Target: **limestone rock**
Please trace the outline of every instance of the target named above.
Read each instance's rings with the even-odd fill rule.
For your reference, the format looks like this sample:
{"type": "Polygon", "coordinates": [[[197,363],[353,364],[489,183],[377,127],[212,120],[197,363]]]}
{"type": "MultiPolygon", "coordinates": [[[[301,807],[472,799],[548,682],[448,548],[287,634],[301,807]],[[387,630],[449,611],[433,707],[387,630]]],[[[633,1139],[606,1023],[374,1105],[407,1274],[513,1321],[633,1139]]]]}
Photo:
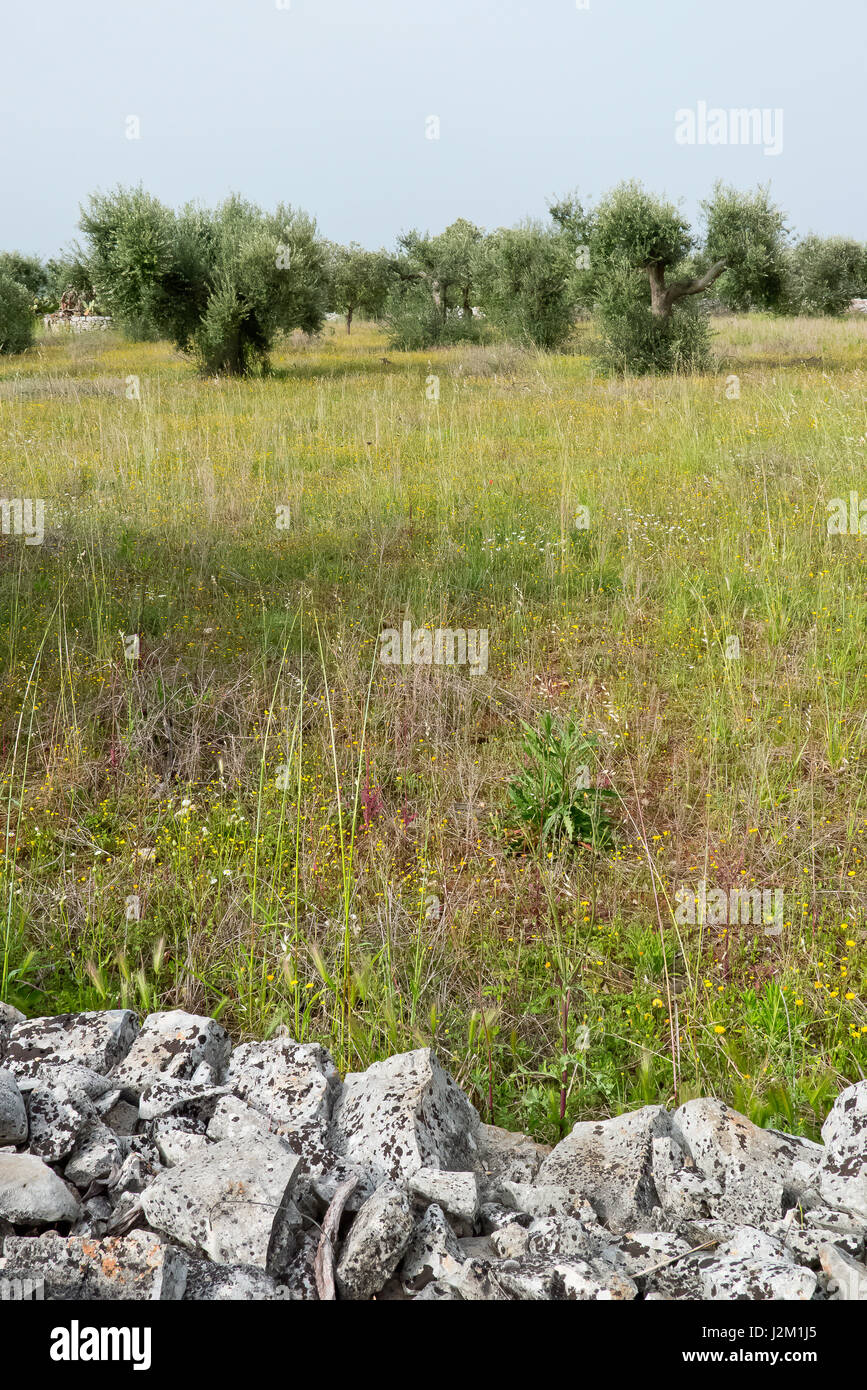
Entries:
{"type": "Polygon", "coordinates": [[[378,1293],[394,1273],[412,1238],[414,1226],[409,1196],[403,1188],[391,1182],[380,1185],[359,1209],[344,1245],[336,1271],[336,1285],[341,1297],[350,1300],[368,1300],[378,1293]]]}
{"type": "Polygon", "coordinates": [[[137,1231],[121,1238],[113,1237],[96,1240],[78,1236],[62,1237],[52,1232],[36,1238],[8,1237],[4,1243],[4,1256],[0,1261],[0,1278],[26,1277],[44,1280],[45,1298],[53,1300],[177,1300],[183,1297],[187,1274],[187,1262],[184,1254],[152,1232],[137,1231]]]}
{"type": "Polygon", "coordinates": [[[73,1152],[81,1134],[99,1120],[94,1105],[84,1092],[61,1085],[36,1086],[30,1093],[29,1102],[30,1152],[50,1163],[60,1163],[73,1152]]]}
{"type": "Polygon", "coordinates": [[[255,1266],[241,1265],[217,1265],[203,1259],[190,1258],[187,1271],[186,1287],[183,1296],[184,1301],[280,1301],[287,1297],[287,1290],[263,1270],[255,1266]]]}
{"type": "Polygon", "coordinates": [[[117,1137],[107,1126],[97,1120],[87,1127],[81,1134],[64,1168],[64,1178],[85,1192],[93,1182],[119,1172],[123,1162],[123,1157],[117,1137]]]}
{"type": "Polygon", "coordinates": [[[639,1291],[633,1281],[616,1271],[600,1273],[584,1261],[568,1259],[551,1260],[543,1258],[529,1258],[524,1260],[502,1261],[491,1267],[491,1272],[499,1285],[511,1298],[524,1301],[632,1301],[639,1291]]]}
{"type": "Polygon", "coordinates": [[[846,1209],[867,1221],[867,1082],[862,1081],[848,1087],[839,1095],[821,1130],[826,1147],[821,1167],[819,1181],[822,1198],[830,1207],[846,1209]]]}
{"type": "Polygon", "coordinates": [[[27,1114],[23,1098],[14,1076],[6,1070],[0,1070],[0,1146],[18,1146],[26,1143],[28,1134],[28,1123],[27,1114]]]}
{"type": "Polygon", "coordinates": [[[660,1105],[647,1107],[599,1122],[579,1122],[542,1163],[537,1178],[538,1184],[562,1184],[584,1193],[599,1217],[614,1230],[622,1231],[641,1223],[659,1201],[653,1178],[653,1140],[669,1135],[671,1123],[667,1113],[660,1105]]]}
{"type": "Polygon", "coordinates": [[[299,1152],[311,1142],[324,1147],[335,1098],[340,1090],[339,1076],[329,1053],[318,1044],[300,1044],[283,1037],[261,1042],[242,1044],[234,1050],[228,1070],[227,1082],[235,1096],[266,1117],[274,1129],[287,1136],[296,1135],[299,1152]]]}
{"type": "Polygon", "coordinates": [[[463,1261],[461,1248],[440,1206],[431,1204],[416,1225],[400,1268],[400,1274],[403,1287],[407,1293],[415,1294],[463,1261]]]}
{"type": "Polygon", "coordinates": [[[135,1015],[130,1010],[112,1010],[32,1019],[16,1023],[9,1032],[4,1050],[3,1065],[18,1078],[35,1077],[45,1064],[77,1064],[99,1073],[106,1073],[126,1056],[136,1037],[138,1025],[135,1015]]]}
{"type": "Polygon", "coordinates": [[[835,1286],[834,1292],[837,1299],[841,1301],[867,1301],[867,1266],[845,1254],[834,1245],[828,1244],[822,1247],[820,1251],[821,1266],[835,1286]]]}
{"type": "Polygon", "coordinates": [[[208,1153],[187,1159],[161,1173],[141,1195],[142,1208],[149,1224],[185,1246],[198,1250],[220,1264],[249,1264],[266,1268],[270,1238],[277,1211],[301,1160],[276,1137],[263,1136],[248,1139],[240,1146],[229,1140],[212,1145],[208,1153]]]}
{"type": "Polygon", "coordinates": [[[721,1194],[710,1193],[708,1203],[711,1216],[758,1225],[779,1219],[784,1213],[784,1206],[792,1204],[816,1185],[822,1153],[822,1147],[802,1138],[760,1128],[720,1101],[705,1099],[687,1102],[672,1115],[672,1135],[682,1147],[688,1161],[709,1183],[718,1185],[721,1194]]]}
{"type": "Polygon", "coordinates": [[[462,1173],[424,1167],[417,1170],[409,1179],[409,1189],[413,1196],[427,1202],[434,1202],[447,1213],[472,1227],[479,1217],[479,1196],[476,1174],[471,1172],[462,1173]]]}
{"type": "Polygon", "coordinates": [[[423,1167],[466,1172],[476,1166],[478,1155],[476,1136],[480,1122],[477,1112],[438,1061],[431,1049],[421,1049],[372,1064],[364,1073],[348,1074],[335,1106],[331,1130],[333,1148],[365,1172],[371,1187],[388,1180],[406,1179],[423,1167]]]}
{"type": "Polygon", "coordinates": [[[188,1081],[167,1078],[161,1081],[151,1083],[142,1091],[139,1103],[139,1114],[142,1121],[153,1120],[183,1110],[187,1113],[200,1113],[204,1107],[215,1104],[219,1098],[227,1095],[227,1088],[206,1084],[198,1084],[188,1081]]]}
{"type": "Polygon", "coordinates": [[[229,1059],[231,1044],[225,1029],[213,1019],[175,1010],[148,1015],[132,1046],[122,1062],[113,1069],[112,1078],[122,1089],[125,1098],[138,1101],[147,1086],[165,1079],[189,1080],[202,1062],[207,1062],[216,1075],[221,1075],[229,1059]]]}
{"type": "Polygon", "coordinates": [[[176,1116],[168,1116],[155,1121],[151,1129],[152,1138],[162,1163],[167,1167],[173,1167],[190,1159],[202,1157],[210,1151],[213,1147],[204,1130],[203,1126],[197,1121],[176,1116]]]}
{"type": "Polygon", "coordinates": [[[515,1182],[533,1182],[542,1162],[551,1152],[551,1146],[537,1143],[527,1136],[519,1133],[512,1133],[499,1127],[481,1123],[477,1132],[478,1168],[487,1178],[506,1179],[515,1182]]]}
{"type": "Polygon", "coordinates": [[[217,1102],[207,1128],[207,1136],[213,1140],[233,1139],[237,1143],[251,1135],[266,1134],[271,1132],[271,1123],[267,1116],[244,1101],[231,1094],[220,1098],[217,1102]]]}
{"type": "Polygon", "coordinates": [[[76,1221],[80,1212],[80,1202],[69,1187],[39,1158],[30,1154],[0,1155],[0,1217],[14,1225],[47,1225],[56,1222],[76,1221]]]}

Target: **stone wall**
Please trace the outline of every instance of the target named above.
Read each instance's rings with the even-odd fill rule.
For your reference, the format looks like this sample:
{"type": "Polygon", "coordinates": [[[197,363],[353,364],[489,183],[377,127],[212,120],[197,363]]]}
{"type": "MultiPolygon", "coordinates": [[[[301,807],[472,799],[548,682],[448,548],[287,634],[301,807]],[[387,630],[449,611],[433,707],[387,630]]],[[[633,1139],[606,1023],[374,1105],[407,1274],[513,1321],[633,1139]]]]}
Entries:
{"type": "Polygon", "coordinates": [[[581,1122],[553,1149],[485,1123],[430,1048],[395,1056],[341,1079],[327,1050],[283,1036],[234,1046],[219,1022],[179,1011],[152,1014],[141,1022],[131,1011],[117,1010],[29,1020],[0,1004],[0,1278],[43,1289],[46,1299],[550,1301],[571,1300],[867,1300],[867,1081],[844,1089],[824,1123],[822,1144],[757,1126],[716,1099],[691,1100],[672,1112],[655,1104],[614,1118],[581,1122]]]}

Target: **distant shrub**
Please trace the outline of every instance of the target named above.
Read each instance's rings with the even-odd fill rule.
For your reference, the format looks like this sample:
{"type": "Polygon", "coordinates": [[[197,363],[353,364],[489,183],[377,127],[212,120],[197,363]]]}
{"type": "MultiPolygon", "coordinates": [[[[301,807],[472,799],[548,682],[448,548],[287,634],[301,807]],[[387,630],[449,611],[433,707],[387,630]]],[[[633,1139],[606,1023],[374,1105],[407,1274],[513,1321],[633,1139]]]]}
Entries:
{"type": "Polygon", "coordinates": [[[388,297],[384,314],[390,346],[403,350],[420,350],[438,345],[481,342],[484,332],[483,325],[471,315],[465,315],[459,307],[448,307],[444,310],[433,300],[428,282],[399,281],[393,285],[388,297]]]}
{"type": "Polygon", "coordinates": [[[596,304],[596,317],[602,340],[602,355],[608,366],[617,371],[640,374],[704,370],[710,363],[710,329],[706,307],[694,299],[682,299],[668,318],[652,314],[647,279],[624,262],[610,265],[607,276],[600,284],[596,304]]]}
{"type": "Polygon", "coordinates": [[[839,237],[822,238],[811,234],[799,242],[789,251],[786,270],[785,307],[788,312],[807,315],[837,315],[846,311],[852,298],[862,296],[867,288],[867,251],[859,242],[839,237]]]}
{"type": "Polygon", "coordinates": [[[755,309],[772,309],[780,303],[784,282],[786,225],[784,213],[770,200],[769,188],[761,186],[751,192],[741,192],[718,181],[711,198],[700,204],[707,223],[706,240],[694,273],[698,274],[714,262],[724,259],[727,267],[715,287],[714,296],[725,308],[739,312],[755,309]]]}
{"type": "Polygon", "coordinates": [[[329,248],[329,307],[343,315],[348,335],[357,312],[378,320],[384,312],[390,285],[391,260],[384,251],[372,252],[353,243],[348,246],[334,246],[329,248]]]}
{"type": "Polygon", "coordinates": [[[31,296],[31,300],[35,301],[45,296],[49,289],[50,278],[46,268],[37,257],[24,255],[18,252],[1,252],[0,257],[0,275],[5,275],[25,287],[31,296]]]}
{"type": "Polygon", "coordinates": [[[99,314],[106,312],[105,307],[100,303],[94,286],[91,272],[84,253],[76,244],[56,257],[49,260],[46,265],[47,290],[39,305],[40,312],[53,312],[59,308],[61,298],[69,290],[75,291],[82,303],[90,307],[91,312],[99,314]]]}
{"type": "Polygon", "coordinates": [[[390,286],[385,315],[391,346],[400,349],[421,349],[438,345],[482,341],[485,327],[472,313],[476,293],[478,252],[482,237],[480,229],[464,219],[459,219],[438,236],[422,235],[415,231],[404,233],[398,240],[400,254],[389,263],[390,286]]]}
{"type": "Polygon", "coordinates": [[[245,374],[264,361],[278,331],[317,331],[325,313],[327,282],[324,246],[316,237],[315,224],[303,214],[280,204],[271,215],[233,195],[213,211],[190,205],[177,214],[140,189],[118,190],[111,195],[92,197],[80,223],[89,243],[87,259],[98,295],[121,325],[147,336],[167,336],[182,350],[193,353],[205,371],[245,374]]]}
{"type": "Polygon", "coordinates": [[[569,335],[574,319],[571,286],[573,268],[566,243],[562,235],[532,222],[515,228],[501,230],[486,238],[479,253],[477,276],[479,304],[493,326],[509,340],[550,350],[560,347],[569,335]]]}
{"type": "Polygon", "coordinates": [[[29,290],[6,273],[0,273],[0,352],[9,354],[22,352],[31,346],[33,341],[35,320],[32,306],[33,297],[29,290]]]}

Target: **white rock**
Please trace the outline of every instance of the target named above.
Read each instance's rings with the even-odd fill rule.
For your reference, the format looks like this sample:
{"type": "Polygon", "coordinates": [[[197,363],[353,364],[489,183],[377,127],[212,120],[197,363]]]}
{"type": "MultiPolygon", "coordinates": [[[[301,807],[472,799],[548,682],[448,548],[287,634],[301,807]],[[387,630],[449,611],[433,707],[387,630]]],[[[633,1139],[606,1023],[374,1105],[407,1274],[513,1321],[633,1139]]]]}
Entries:
{"type": "Polygon", "coordinates": [[[87,1128],[99,1121],[93,1103],[83,1092],[60,1085],[44,1086],[38,1085],[30,1093],[28,1106],[30,1135],[29,1146],[32,1153],[50,1163],[59,1163],[71,1154],[87,1128]]]}
{"type": "Polygon", "coordinates": [[[271,1129],[271,1124],[267,1116],[232,1094],[219,1099],[207,1127],[207,1136],[214,1141],[229,1139],[239,1142],[250,1135],[267,1134],[271,1129]]]}
{"type": "Polygon", "coordinates": [[[710,1216],[759,1226],[777,1220],[784,1214],[784,1196],[791,1202],[810,1192],[816,1183],[823,1152],[821,1146],[802,1138],[762,1129],[723,1103],[712,1099],[688,1101],[672,1115],[673,1136],[683,1148],[688,1160],[710,1184],[718,1184],[722,1194],[717,1197],[708,1187],[710,1216]]]}
{"type": "Polygon", "coordinates": [[[44,1280],[45,1298],[53,1300],[178,1300],[184,1295],[188,1264],[183,1253],[152,1232],[136,1231],[122,1238],[112,1237],[97,1240],[75,1236],[65,1237],[50,1233],[34,1238],[7,1238],[4,1244],[4,1258],[0,1260],[0,1279],[29,1277],[44,1280]]]}
{"type": "Polygon", "coordinates": [[[197,1111],[207,1103],[227,1094],[227,1088],[206,1084],[197,1084],[187,1080],[167,1079],[149,1084],[142,1092],[139,1103],[140,1118],[144,1121],[152,1120],[175,1113],[180,1110],[197,1111]]]}
{"type": "Polygon", "coordinates": [[[396,1270],[412,1238],[414,1227],[409,1196],[404,1189],[393,1183],[384,1183],[363,1203],[356,1216],[344,1245],[336,1271],[336,1286],[342,1298],[350,1300],[369,1300],[380,1291],[396,1270]]]}
{"type": "Polygon", "coordinates": [[[39,1158],[29,1154],[0,1155],[0,1216],[14,1225],[47,1225],[59,1221],[75,1221],[80,1213],[80,1203],[77,1197],[52,1170],[39,1158]]]}
{"type": "Polygon", "coordinates": [[[28,1134],[28,1123],[27,1114],[23,1098],[14,1076],[6,1070],[0,1070],[0,1146],[18,1146],[26,1143],[28,1134]]]}
{"type": "Polygon", "coordinates": [[[432,1203],[417,1223],[400,1268],[400,1276],[404,1290],[408,1293],[417,1294],[430,1282],[438,1279],[463,1260],[461,1248],[440,1207],[432,1203]]]}
{"type": "Polygon", "coordinates": [[[331,1131],[333,1148],[367,1173],[370,1186],[389,1180],[406,1179],[423,1167],[467,1172],[477,1165],[478,1153],[475,1137],[479,1126],[479,1115],[429,1049],[421,1049],[374,1063],[366,1072],[347,1075],[335,1106],[331,1131]]]}
{"type": "Polygon", "coordinates": [[[820,1258],[822,1268],[836,1286],[836,1296],[841,1301],[867,1301],[867,1266],[846,1255],[833,1244],[826,1244],[821,1247],[820,1258]]]}
{"type": "Polygon", "coordinates": [[[190,1258],[183,1301],[219,1301],[248,1302],[279,1301],[288,1297],[286,1289],[263,1270],[257,1267],[241,1265],[218,1265],[202,1259],[190,1258]]]}
{"type": "Polygon", "coordinates": [[[203,1061],[217,1074],[221,1075],[229,1059],[231,1044],[225,1029],[213,1019],[176,1010],[148,1015],[129,1052],[112,1073],[112,1080],[121,1087],[126,1098],[137,1100],[148,1086],[165,1079],[189,1080],[203,1061]]]}
{"type": "Polygon", "coordinates": [[[14,1025],[9,1033],[3,1057],[3,1066],[19,1078],[36,1076],[44,1064],[77,1064],[103,1074],[126,1056],[136,1036],[138,1025],[135,1015],[129,1009],[72,1014],[26,1020],[14,1025]]]}
{"type": "Polygon", "coordinates": [[[671,1122],[665,1109],[659,1106],[647,1107],[599,1122],[579,1122],[542,1163],[537,1178],[538,1184],[562,1184],[584,1193],[599,1217],[614,1230],[623,1231],[647,1218],[659,1200],[653,1177],[653,1140],[670,1134],[671,1122]]]}
{"type": "Polygon", "coordinates": [[[240,1145],[228,1140],[212,1145],[206,1155],[187,1159],[161,1173],[140,1197],[148,1224],[188,1247],[199,1250],[220,1264],[250,1264],[265,1269],[275,1217],[301,1160],[274,1136],[249,1137],[240,1145]]]}
{"type": "Polygon", "coordinates": [[[552,1183],[516,1183],[505,1180],[498,1186],[504,1204],[515,1211],[526,1214],[534,1220],[549,1217],[579,1218],[588,1213],[591,1219],[595,1219],[595,1213],[585,1200],[583,1193],[568,1186],[552,1183]]]}
{"type": "Polygon", "coordinates": [[[435,1203],[450,1215],[473,1227],[479,1214],[479,1194],[476,1174],[471,1172],[460,1173],[425,1167],[417,1170],[409,1179],[408,1185],[411,1193],[422,1200],[435,1203]]]}
{"type": "Polygon", "coordinates": [[[152,1137],[162,1162],[168,1167],[173,1167],[189,1159],[202,1157],[214,1147],[195,1121],[187,1121],[173,1116],[160,1118],[152,1125],[152,1137]]]}
{"type": "Polygon", "coordinates": [[[522,1257],[527,1251],[529,1240],[529,1228],[514,1222],[506,1225],[500,1226],[492,1232],[489,1237],[492,1246],[497,1256],[504,1259],[514,1259],[522,1257]]]}
{"type": "Polygon", "coordinates": [[[339,1075],[328,1052],[318,1044],[299,1044],[288,1038],[281,1037],[262,1042],[245,1043],[234,1049],[228,1069],[227,1083],[236,1096],[268,1118],[275,1130],[288,1136],[297,1135],[299,1148],[314,1142],[319,1148],[324,1145],[335,1098],[340,1089],[339,1075]]]}
{"type": "Polygon", "coordinates": [[[811,1299],[816,1289],[817,1277],[813,1271],[791,1262],[756,1261],[752,1259],[710,1259],[700,1268],[700,1290],[698,1297],[712,1301],[763,1300],[806,1301],[811,1299]]]}
{"type": "Polygon", "coordinates": [[[867,1219],[867,1082],[862,1081],[848,1087],[837,1098],[822,1128],[826,1149],[821,1168],[819,1182],[822,1197],[829,1206],[848,1210],[863,1219],[867,1219]]]}
{"type": "Polygon", "coordinates": [[[106,1178],[113,1173],[119,1173],[123,1162],[123,1157],[117,1137],[110,1129],[99,1121],[95,1121],[83,1131],[64,1168],[64,1178],[84,1192],[96,1180],[106,1178]]]}
{"type": "Polygon", "coordinates": [[[480,1171],[490,1178],[507,1179],[514,1182],[532,1182],[536,1176],[542,1162],[551,1152],[551,1146],[537,1143],[524,1134],[511,1132],[496,1126],[480,1123],[477,1134],[478,1164],[480,1171]]]}

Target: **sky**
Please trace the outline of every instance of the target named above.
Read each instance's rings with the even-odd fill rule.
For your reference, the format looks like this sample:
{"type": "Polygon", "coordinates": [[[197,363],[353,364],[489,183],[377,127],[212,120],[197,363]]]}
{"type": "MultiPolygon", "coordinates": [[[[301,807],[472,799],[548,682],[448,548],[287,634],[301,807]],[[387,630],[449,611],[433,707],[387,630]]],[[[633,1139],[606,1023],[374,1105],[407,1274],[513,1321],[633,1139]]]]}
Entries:
{"type": "Polygon", "coordinates": [[[89,192],[138,183],[174,207],[194,198],[211,204],[236,191],[266,208],[285,201],[314,215],[325,237],[391,248],[400,230],[438,231],[461,215],[489,229],[544,215],[550,200],[576,188],[591,199],[623,179],[634,178],[682,203],[691,220],[718,178],[744,189],[766,182],[796,231],[867,238],[867,182],[864,177],[866,0],[724,0],[451,0],[76,0],[7,5],[3,20],[4,77],[0,95],[0,248],[51,256],[76,235],[79,207],[89,192]],[[765,137],[744,144],[730,112],[744,107],[764,112],[765,137]]]}

